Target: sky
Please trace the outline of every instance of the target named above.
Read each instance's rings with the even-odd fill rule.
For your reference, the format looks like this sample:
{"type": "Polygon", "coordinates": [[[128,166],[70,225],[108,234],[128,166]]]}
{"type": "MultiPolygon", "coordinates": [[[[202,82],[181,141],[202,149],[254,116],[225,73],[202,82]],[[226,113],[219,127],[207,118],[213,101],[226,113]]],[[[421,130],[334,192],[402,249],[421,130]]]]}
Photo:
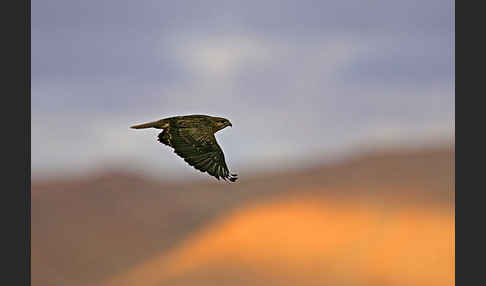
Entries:
{"type": "Polygon", "coordinates": [[[454,3],[449,0],[399,0],[285,1],[265,0],[229,1],[83,0],[41,0],[32,2],[31,52],[32,136],[32,176],[59,176],[112,167],[131,170],[161,177],[200,178],[199,172],[188,172],[186,163],[157,141],[158,129],[133,130],[131,125],[177,115],[204,114],[228,118],[234,125],[215,134],[231,170],[239,173],[303,165],[314,160],[326,160],[365,146],[411,146],[454,141],[454,3]]]}

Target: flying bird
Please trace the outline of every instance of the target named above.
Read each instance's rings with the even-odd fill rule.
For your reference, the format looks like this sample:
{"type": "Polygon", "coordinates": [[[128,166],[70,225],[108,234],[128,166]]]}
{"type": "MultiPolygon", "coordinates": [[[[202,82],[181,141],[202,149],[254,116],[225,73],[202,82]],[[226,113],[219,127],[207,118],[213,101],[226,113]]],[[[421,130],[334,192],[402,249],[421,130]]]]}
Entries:
{"type": "Polygon", "coordinates": [[[131,126],[131,128],[138,129],[149,128],[164,129],[158,136],[158,141],[172,148],[177,155],[184,159],[187,163],[203,173],[206,172],[219,180],[220,178],[234,182],[237,180],[237,174],[232,174],[228,169],[222,149],[218,144],[215,137],[215,133],[227,127],[232,125],[229,120],[221,117],[216,117],[205,115],[188,115],[184,116],[177,116],[137,125],[131,126]]]}

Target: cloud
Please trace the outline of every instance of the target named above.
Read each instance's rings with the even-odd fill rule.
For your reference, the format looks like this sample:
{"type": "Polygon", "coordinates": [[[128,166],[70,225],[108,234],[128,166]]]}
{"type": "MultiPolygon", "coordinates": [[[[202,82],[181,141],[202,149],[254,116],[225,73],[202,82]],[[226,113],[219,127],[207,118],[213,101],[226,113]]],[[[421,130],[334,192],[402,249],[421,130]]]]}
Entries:
{"type": "Polygon", "coordinates": [[[230,34],[221,36],[209,35],[203,38],[191,36],[179,36],[170,43],[172,52],[174,57],[185,69],[187,73],[202,78],[207,77],[227,80],[246,66],[257,64],[268,59],[270,55],[269,45],[262,39],[254,38],[247,35],[234,35],[230,34]]]}
{"type": "Polygon", "coordinates": [[[213,1],[204,3],[184,1],[169,2],[151,1],[136,2],[108,0],[78,3],[50,0],[41,5],[33,3],[32,57],[32,153],[33,173],[88,170],[111,162],[158,174],[174,175],[188,173],[185,163],[156,142],[157,130],[134,131],[127,128],[133,124],[181,114],[208,114],[229,117],[235,127],[216,134],[232,167],[237,169],[275,166],[322,155],[329,156],[371,142],[398,142],[427,141],[431,138],[450,138],[454,113],[453,108],[451,26],[451,6],[441,1],[291,1],[213,1]]]}

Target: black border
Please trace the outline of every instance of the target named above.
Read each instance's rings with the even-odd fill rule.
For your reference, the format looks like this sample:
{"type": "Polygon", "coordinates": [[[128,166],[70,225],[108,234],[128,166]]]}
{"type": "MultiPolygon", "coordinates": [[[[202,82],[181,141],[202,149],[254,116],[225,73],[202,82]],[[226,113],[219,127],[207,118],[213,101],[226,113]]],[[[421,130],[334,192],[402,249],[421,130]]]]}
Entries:
{"type": "Polygon", "coordinates": [[[27,135],[26,142],[26,162],[27,160],[26,169],[26,202],[25,206],[26,210],[25,228],[26,232],[26,253],[25,255],[26,259],[25,264],[26,266],[25,285],[31,285],[31,0],[24,0],[26,4],[25,10],[26,14],[25,21],[26,44],[25,42],[26,56],[26,70],[25,74],[26,78],[26,109],[27,107],[26,116],[26,122],[25,126],[27,135]]]}
{"type": "Polygon", "coordinates": [[[2,255],[3,261],[1,285],[31,285],[31,189],[31,97],[31,50],[31,4],[31,0],[17,1],[2,1],[2,25],[3,30],[1,44],[3,60],[1,66],[3,70],[2,77],[2,104],[4,112],[2,112],[2,149],[7,158],[3,160],[2,185],[2,205],[0,217],[2,221],[2,255]]]}

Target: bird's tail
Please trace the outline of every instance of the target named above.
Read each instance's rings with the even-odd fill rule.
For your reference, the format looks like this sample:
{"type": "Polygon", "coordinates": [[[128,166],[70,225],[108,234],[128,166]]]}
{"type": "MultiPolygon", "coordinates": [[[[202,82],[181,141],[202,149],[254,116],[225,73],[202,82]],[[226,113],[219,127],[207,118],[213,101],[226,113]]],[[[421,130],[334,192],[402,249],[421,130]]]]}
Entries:
{"type": "Polygon", "coordinates": [[[134,125],[129,128],[139,129],[148,128],[152,128],[163,129],[166,124],[163,120],[157,120],[159,121],[155,121],[142,124],[134,125]]]}

